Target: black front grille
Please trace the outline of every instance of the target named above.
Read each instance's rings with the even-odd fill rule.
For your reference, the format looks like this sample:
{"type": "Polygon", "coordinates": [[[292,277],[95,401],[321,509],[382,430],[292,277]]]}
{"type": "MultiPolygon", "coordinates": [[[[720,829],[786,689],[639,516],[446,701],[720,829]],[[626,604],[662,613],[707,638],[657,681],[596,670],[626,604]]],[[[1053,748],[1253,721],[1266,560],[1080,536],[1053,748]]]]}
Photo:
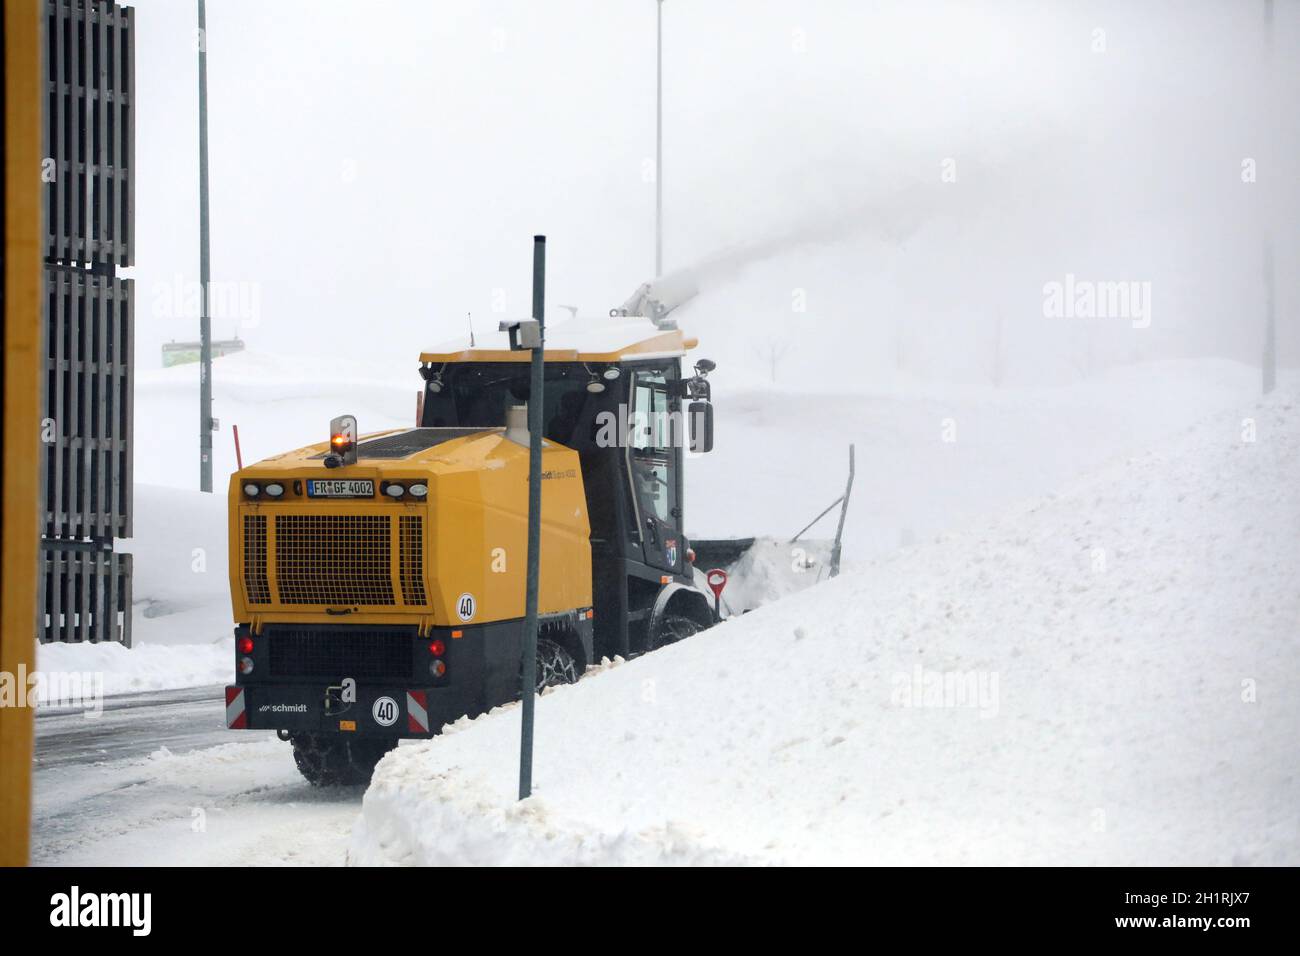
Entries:
{"type": "Polygon", "coordinates": [[[269,675],[276,678],[295,677],[318,677],[339,680],[350,677],[357,680],[376,679],[408,680],[413,676],[416,629],[368,629],[324,631],[305,628],[267,627],[265,634],[269,655],[269,675]]]}
{"type": "Polygon", "coordinates": [[[475,427],[419,427],[405,432],[373,439],[359,444],[357,450],[359,459],[393,459],[404,458],[450,440],[482,432],[487,429],[475,427]]]}

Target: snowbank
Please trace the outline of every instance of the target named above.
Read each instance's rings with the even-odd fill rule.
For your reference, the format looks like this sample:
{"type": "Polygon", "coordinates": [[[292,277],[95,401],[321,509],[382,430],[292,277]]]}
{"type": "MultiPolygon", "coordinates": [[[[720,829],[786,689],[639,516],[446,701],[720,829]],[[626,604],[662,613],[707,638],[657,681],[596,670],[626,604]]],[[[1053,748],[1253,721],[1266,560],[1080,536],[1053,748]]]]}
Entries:
{"type": "Polygon", "coordinates": [[[207,644],[175,646],[147,644],[128,649],[118,644],[52,644],[39,647],[37,665],[44,679],[37,687],[40,704],[55,706],[65,703],[84,701],[87,694],[110,696],[120,694],[224,684],[233,677],[235,655],[233,636],[207,644]]]}
{"type": "Polygon", "coordinates": [[[1140,456],[1124,459],[990,525],[926,542],[637,661],[599,672],[538,702],[534,798],[516,804],[518,708],[459,723],[440,739],[399,749],[381,762],[354,830],[349,861],[360,864],[793,862],[823,864],[1300,864],[1296,740],[1300,733],[1300,492],[1300,412],[1293,398],[1279,398],[1234,414],[1221,414],[1140,456]]]}

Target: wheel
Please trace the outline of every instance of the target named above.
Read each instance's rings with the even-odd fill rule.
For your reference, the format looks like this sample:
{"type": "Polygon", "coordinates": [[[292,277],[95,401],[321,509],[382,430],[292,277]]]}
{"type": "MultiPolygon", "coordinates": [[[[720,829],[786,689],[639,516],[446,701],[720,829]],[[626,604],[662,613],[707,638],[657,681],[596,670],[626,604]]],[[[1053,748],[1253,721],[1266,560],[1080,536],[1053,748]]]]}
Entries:
{"type": "Polygon", "coordinates": [[[697,622],[690,618],[679,615],[664,615],[651,629],[648,642],[647,651],[651,651],[687,638],[699,632],[703,629],[697,622]]]}
{"type": "Polygon", "coordinates": [[[302,775],[314,786],[347,786],[368,784],[379,759],[397,746],[397,739],[375,738],[349,738],[338,735],[297,734],[290,736],[295,762],[302,775]]]}
{"type": "Polygon", "coordinates": [[[544,688],[576,683],[579,678],[577,665],[572,655],[560,645],[550,640],[539,639],[537,649],[536,692],[540,694],[544,688]]]}

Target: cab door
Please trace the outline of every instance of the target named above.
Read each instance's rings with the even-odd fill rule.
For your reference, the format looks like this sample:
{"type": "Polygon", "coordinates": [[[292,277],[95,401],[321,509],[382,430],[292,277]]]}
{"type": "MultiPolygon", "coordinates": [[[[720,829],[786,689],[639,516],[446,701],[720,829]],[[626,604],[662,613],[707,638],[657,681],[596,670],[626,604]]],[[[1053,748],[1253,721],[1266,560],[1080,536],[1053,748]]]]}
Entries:
{"type": "Polygon", "coordinates": [[[680,471],[681,419],[672,391],[672,377],[667,367],[636,370],[631,383],[629,440],[627,450],[628,470],[645,564],[670,572],[678,572],[682,569],[683,549],[680,471]]]}

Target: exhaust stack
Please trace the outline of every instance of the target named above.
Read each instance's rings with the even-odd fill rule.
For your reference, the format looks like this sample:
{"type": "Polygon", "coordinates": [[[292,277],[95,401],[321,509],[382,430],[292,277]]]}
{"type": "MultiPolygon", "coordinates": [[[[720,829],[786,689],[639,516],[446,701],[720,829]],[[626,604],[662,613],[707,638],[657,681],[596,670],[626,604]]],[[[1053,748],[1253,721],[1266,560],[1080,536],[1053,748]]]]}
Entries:
{"type": "Polygon", "coordinates": [[[506,425],[504,437],[509,440],[525,447],[529,447],[528,408],[526,404],[509,406],[506,413],[506,425]]]}

